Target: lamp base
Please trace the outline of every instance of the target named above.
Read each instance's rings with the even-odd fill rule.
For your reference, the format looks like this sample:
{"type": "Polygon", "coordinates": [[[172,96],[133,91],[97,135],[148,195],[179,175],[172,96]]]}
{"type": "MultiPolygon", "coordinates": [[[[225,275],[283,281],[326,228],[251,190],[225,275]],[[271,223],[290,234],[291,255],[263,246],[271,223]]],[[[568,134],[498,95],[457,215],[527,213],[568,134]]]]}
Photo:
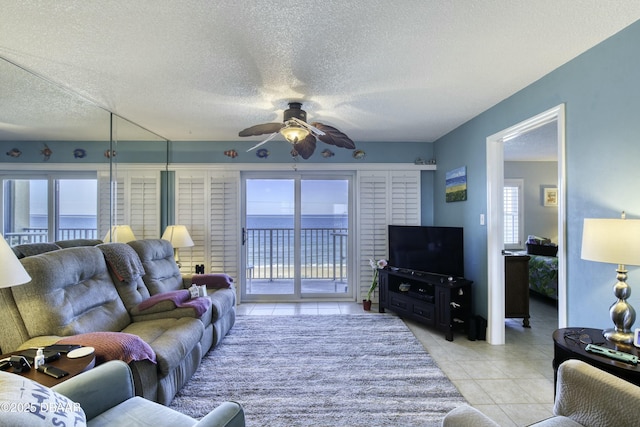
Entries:
{"type": "Polygon", "coordinates": [[[620,343],[633,344],[634,340],[634,335],[632,331],[627,332],[623,331],[619,331],[614,328],[603,331],[603,335],[606,339],[611,341],[620,343]]]}
{"type": "Polygon", "coordinates": [[[178,250],[178,248],[174,248],[174,259],[179,269],[183,266],[182,265],[179,259],[178,250]]]}

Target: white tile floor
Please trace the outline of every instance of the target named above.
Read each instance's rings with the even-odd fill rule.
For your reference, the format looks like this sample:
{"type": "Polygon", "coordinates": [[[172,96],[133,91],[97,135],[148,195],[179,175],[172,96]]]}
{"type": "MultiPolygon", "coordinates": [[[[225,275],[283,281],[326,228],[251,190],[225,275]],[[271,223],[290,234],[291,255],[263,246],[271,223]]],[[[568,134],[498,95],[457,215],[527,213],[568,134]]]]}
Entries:
{"type": "MultiPolygon", "coordinates": [[[[547,302],[531,298],[531,328],[522,328],[522,319],[506,319],[506,346],[493,346],[484,341],[470,341],[464,336],[457,334],[452,342],[446,341],[443,333],[409,320],[405,322],[439,366],[458,388],[469,403],[489,416],[501,426],[524,426],[551,416],[553,404],[553,348],[552,333],[557,327],[557,309],[547,302]]],[[[364,313],[361,304],[345,302],[306,302],[302,303],[244,303],[238,306],[238,315],[286,315],[303,314],[334,315],[354,313],[364,313]]],[[[375,304],[370,314],[377,315],[378,311],[375,304]]]]}

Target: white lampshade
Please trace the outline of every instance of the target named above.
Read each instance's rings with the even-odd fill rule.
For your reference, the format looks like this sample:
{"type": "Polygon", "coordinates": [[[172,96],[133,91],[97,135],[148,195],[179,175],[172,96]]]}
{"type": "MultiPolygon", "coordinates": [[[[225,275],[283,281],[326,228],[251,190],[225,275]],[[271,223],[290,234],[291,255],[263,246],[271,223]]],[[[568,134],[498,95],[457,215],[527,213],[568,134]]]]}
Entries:
{"type": "Polygon", "coordinates": [[[20,285],[29,282],[31,278],[24,268],[22,264],[18,259],[13,251],[7,243],[1,233],[0,236],[0,288],[11,287],[11,286],[20,285]]]}
{"type": "Polygon", "coordinates": [[[118,225],[112,226],[110,232],[107,232],[103,240],[105,242],[111,242],[126,243],[131,241],[136,240],[136,238],[130,226],[128,225],[118,225]]]}
{"type": "Polygon", "coordinates": [[[622,219],[584,219],[581,258],[587,260],[616,264],[640,266],[640,220],[622,219]]]}
{"type": "Polygon", "coordinates": [[[162,239],[169,241],[175,249],[176,248],[191,247],[195,245],[191,238],[187,229],[185,225],[171,225],[166,228],[162,236],[162,239]]]}

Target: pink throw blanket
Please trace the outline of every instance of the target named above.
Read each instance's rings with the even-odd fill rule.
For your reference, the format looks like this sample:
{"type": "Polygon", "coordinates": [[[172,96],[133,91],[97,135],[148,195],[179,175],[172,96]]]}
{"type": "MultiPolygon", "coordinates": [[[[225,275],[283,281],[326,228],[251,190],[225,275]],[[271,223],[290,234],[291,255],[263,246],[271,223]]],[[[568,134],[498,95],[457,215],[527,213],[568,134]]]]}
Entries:
{"type": "Polygon", "coordinates": [[[211,304],[211,299],[204,297],[190,299],[190,294],[189,290],[178,290],[174,291],[171,291],[154,295],[142,302],[137,306],[140,311],[143,311],[162,301],[172,301],[176,307],[185,308],[193,308],[198,318],[202,316],[209,308],[211,304]]]}
{"type": "Polygon", "coordinates": [[[96,364],[100,364],[110,360],[122,360],[126,363],[147,359],[156,365],[156,355],[152,348],[138,336],[132,334],[120,332],[94,332],[65,337],[55,344],[71,344],[94,347],[95,348],[96,364]]]}

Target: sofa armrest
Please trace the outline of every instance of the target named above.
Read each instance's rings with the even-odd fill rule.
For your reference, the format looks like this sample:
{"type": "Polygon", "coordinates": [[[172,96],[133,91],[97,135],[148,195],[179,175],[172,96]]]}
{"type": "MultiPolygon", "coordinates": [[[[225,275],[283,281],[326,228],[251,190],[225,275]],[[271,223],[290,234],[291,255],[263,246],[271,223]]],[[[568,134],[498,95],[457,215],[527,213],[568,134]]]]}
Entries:
{"type": "Polygon", "coordinates": [[[442,427],[499,427],[499,425],[494,422],[489,418],[478,410],[468,405],[462,405],[448,412],[442,422],[442,427]]]}
{"type": "Polygon", "coordinates": [[[181,273],[182,282],[184,290],[185,289],[189,289],[192,285],[193,284],[192,279],[194,275],[193,273],[181,273]]]}
{"type": "Polygon", "coordinates": [[[75,402],[79,403],[89,420],[111,408],[133,397],[135,393],[133,379],[128,365],[122,361],[114,360],[105,363],[56,385],[51,389],[66,396],[75,402]]]}
{"type": "Polygon", "coordinates": [[[224,402],[217,407],[199,421],[194,427],[245,427],[245,419],[243,409],[241,405],[235,402],[224,402]]]}
{"type": "Polygon", "coordinates": [[[640,407],[640,387],[579,360],[567,360],[559,366],[556,390],[556,400],[553,411],[557,415],[565,416],[582,425],[638,425],[637,411],[629,409],[640,407]]]}

